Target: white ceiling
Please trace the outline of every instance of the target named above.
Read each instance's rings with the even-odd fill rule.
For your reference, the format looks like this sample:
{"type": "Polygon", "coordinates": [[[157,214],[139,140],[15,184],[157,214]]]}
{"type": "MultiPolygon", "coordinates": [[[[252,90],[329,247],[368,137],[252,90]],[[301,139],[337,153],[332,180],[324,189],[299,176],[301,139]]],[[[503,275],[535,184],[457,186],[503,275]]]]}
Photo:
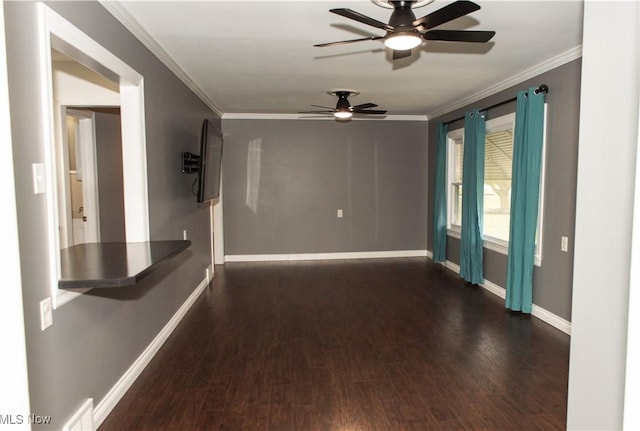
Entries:
{"type": "MultiPolygon", "coordinates": [[[[218,112],[232,117],[236,114],[291,114],[310,109],[311,104],[335,106],[337,99],[327,94],[330,89],[343,88],[359,90],[361,94],[350,99],[352,104],[376,103],[390,115],[432,116],[446,112],[465,102],[470,102],[580,56],[582,39],[582,1],[475,1],[481,6],[480,10],[446,24],[438,28],[496,31],[496,36],[487,44],[444,42],[426,42],[408,59],[392,61],[382,41],[368,41],[332,47],[312,47],[318,43],[384,35],[383,31],[329,12],[331,8],[347,7],[387,23],[392,10],[380,7],[368,0],[228,1],[139,1],[103,2],[106,7],[162,58],[218,112]]],[[[417,17],[428,14],[454,1],[438,0],[414,11],[417,17]]]]}

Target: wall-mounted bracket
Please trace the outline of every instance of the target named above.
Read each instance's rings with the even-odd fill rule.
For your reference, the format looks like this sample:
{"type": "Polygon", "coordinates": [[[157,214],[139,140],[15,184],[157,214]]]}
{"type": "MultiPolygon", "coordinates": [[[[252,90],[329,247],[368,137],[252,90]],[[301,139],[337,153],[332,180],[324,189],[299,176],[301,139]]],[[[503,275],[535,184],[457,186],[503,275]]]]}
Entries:
{"type": "Polygon", "coordinates": [[[182,173],[195,173],[199,171],[199,164],[200,156],[189,152],[182,152],[182,173]]]}

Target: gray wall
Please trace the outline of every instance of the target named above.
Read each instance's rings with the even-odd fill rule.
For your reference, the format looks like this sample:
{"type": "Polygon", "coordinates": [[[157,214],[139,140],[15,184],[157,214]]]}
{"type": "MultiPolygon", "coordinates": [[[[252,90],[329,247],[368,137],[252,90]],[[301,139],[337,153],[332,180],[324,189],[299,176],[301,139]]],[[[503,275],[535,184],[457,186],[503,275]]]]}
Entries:
{"type": "Polygon", "coordinates": [[[225,255],[345,252],[401,250],[425,250],[426,246],[427,167],[426,122],[366,120],[346,123],[318,120],[222,120],[225,139],[223,157],[224,221],[225,255]],[[259,154],[259,163],[249,163],[250,145],[260,146],[250,154],[259,154]],[[257,200],[247,203],[247,191],[256,193],[257,200]],[[336,218],[336,209],[344,209],[344,219],[336,218]],[[247,179],[259,172],[259,182],[251,182],[247,179]]]}
{"type": "MultiPolygon", "coordinates": [[[[547,131],[545,167],[545,195],[544,199],[542,264],[534,270],[533,303],[567,320],[571,320],[571,308],[573,269],[573,240],[575,223],[578,141],[578,122],[579,118],[581,61],[578,59],[463,108],[431,120],[429,126],[429,158],[430,162],[429,189],[429,219],[432,220],[433,208],[433,186],[435,167],[435,144],[437,140],[437,121],[447,121],[460,117],[470,108],[482,108],[514,97],[519,90],[545,83],[551,88],[547,96],[547,131]],[[561,235],[569,237],[569,250],[566,254],[560,250],[561,235]]],[[[506,288],[506,255],[485,248],[484,253],[484,275],[486,279],[506,288]]],[[[447,259],[459,264],[459,240],[448,236],[447,259]]],[[[515,102],[488,111],[487,119],[495,118],[515,110],[515,102]]],[[[433,229],[431,222],[428,231],[428,248],[432,250],[433,229]]],[[[450,130],[464,126],[461,120],[449,125],[450,130]]]]}
{"type": "Polygon", "coordinates": [[[52,415],[58,430],[85,398],[92,397],[97,404],[154,338],[203,278],[205,269],[211,262],[209,231],[209,207],[197,204],[191,192],[192,176],[181,173],[180,152],[185,151],[197,152],[202,118],[214,115],[193,93],[97,2],[51,2],[50,6],[95,40],[144,76],[146,117],[147,162],[151,240],[182,239],[182,229],[188,229],[193,243],[189,249],[163,265],[133,288],[94,290],[53,311],[53,326],[42,332],[39,326],[39,302],[50,295],[46,269],[48,260],[46,243],[47,233],[45,196],[32,194],[31,164],[44,161],[38,90],[38,35],[36,2],[4,2],[16,190],[31,407],[33,413],[52,415]]]}
{"type": "Polygon", "coordinates": [[[122,147],[120,115],[118,114],[95,112],[96,157],[98,166],[98,176],[100,223],[100,241],[105,242],[125,241],[124,191],[123,186],[122,147]]]}

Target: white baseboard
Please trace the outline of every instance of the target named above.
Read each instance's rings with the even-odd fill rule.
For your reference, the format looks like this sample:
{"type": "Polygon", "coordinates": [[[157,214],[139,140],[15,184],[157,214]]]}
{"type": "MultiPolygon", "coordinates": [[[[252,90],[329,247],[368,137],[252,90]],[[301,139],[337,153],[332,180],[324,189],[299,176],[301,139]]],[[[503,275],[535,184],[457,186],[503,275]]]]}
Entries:
{"type": "Polygon", "coordinates": [[[532,315],[547,323],[565,333],[568,335],[571,335],[571,322],[568,321],[554,314],[543,308],[533,304],[532,307],[532,315]]]}
{"type": "Polygon", "coordinates": [[[354,252],[318,253],[281,254],[232,255],[225,255],[225,262],[258,262],[281,261],[329,260],[346,259],[394,258],[403,257],[426,257],[428,252],[425,250],[399,250],[395,251],[354,252]]]}
{"type": "Polygon", "coordinates": [[[94,425],[93,412],[93,399],[89,397],[73,415],[62,428],[62,431],[93,431],[98,427],[94,425]]]}
{"type": "Polygon", "coordinates": [[[205,278],[199,284],[174,315],[142,353],[98,404],[93,412],[93,419],[96,430],[102,423],[138,377],[174,330],[190,308],[207,286],[209,281],[205,278]]]}
{"type": "MultiPolygon", "coordinates": [[[[571,334],[571,322],[570,322],[533,303],[531,315],[569,335],[571,334]]],[[[490,281],[485,279],[481,287],[482,287],[489,292],[503,299],[506,297],[506,289],[490,281]]],[[[446,260],[444,266],[457,274],[460,272],[460,266],[448,260],[446,260]]]]}

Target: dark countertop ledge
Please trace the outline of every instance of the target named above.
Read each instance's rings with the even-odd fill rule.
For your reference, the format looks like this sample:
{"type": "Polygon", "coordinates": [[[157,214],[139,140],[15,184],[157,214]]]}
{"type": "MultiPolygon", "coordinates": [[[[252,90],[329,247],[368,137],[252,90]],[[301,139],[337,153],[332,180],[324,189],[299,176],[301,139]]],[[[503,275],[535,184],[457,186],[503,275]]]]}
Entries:
{"type": "Polygon", "coordinates": [[[59,282],[59,289],[84,288],[101,288],[118,287],[134,285],[141,279],[150,273],[157,265],[187,249],[192,243],[188,240],[167,240],[163,241],[133,242],[114,242],[81,244],[61,250],[61,278],[59,282]]]}

